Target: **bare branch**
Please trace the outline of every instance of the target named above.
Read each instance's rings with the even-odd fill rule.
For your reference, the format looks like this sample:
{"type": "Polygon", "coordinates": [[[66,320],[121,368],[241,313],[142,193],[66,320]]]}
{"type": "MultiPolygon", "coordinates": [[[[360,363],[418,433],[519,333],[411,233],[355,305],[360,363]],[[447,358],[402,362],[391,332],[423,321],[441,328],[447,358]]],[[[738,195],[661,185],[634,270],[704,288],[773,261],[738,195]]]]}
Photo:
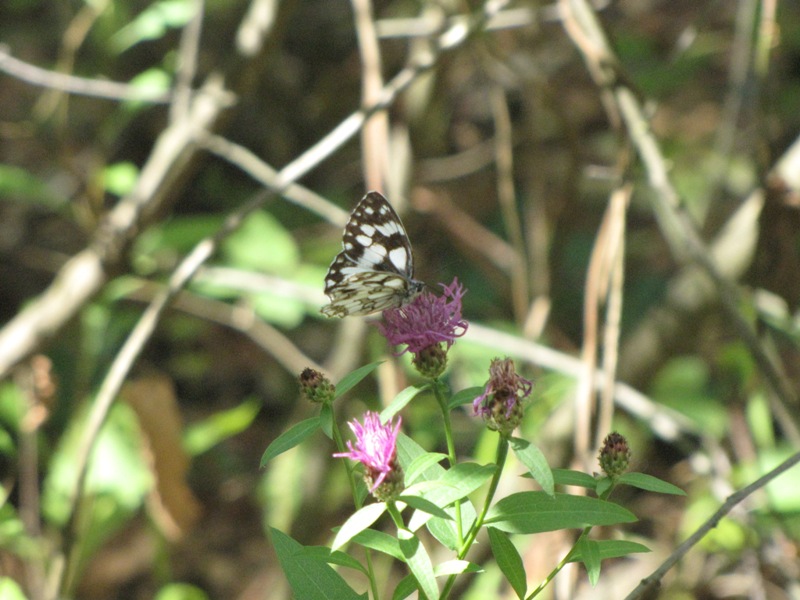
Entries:
{"type": "Polygon", "coordinates": [[[717,511],[698,528],[693,534],[677,547],[663,563],[649,576],[640,582],[638,586],[627,596],[625,600],[634,600],[644,597],[653,587],[658,585],[666,573],[698,543],[710,531],[737,505],[758,490],[763,488],[770,482],[800,462],[800,453],[796,453],[763,476],[747,486],[730,495],[717,511]]]}
{"type": "Polygon", "coordinates": [[[117,101],[137,101],[164,104],[170,102],[171,93],[156,93],[128,84],[96,79],[89,79],[46,70],[13,57],[7,45],[0,44],[0,71],[33,85],[59,90],[79,95],[94,97],[117,101]]]}
{"type": "Polygon", "coordinates": [[[173,185],[197,150],[194,139],[213,124],[230,101],[217,82],[211,81],[196,97],[191,110],[162,133],[141,173],[135,189],[112,209],[98,228],[90,245],[72,258],[63,266],[48,289],[0,330],[0,378],[4,377],[14,365],[38,348],[41,343],[56,333],[106,282],[108,268],[119,261],[126,246],[168,198],[173,185]]]}

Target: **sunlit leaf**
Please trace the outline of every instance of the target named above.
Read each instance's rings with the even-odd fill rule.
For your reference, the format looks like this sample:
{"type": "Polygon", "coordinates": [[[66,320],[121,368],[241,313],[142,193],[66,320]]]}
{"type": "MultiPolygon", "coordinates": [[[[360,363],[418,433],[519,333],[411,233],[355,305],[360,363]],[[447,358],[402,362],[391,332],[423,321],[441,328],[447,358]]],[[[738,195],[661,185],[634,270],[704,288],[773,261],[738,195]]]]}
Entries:
{"type": "Polygon", "coordinates": [[[250,426],[260,410],[262,405],[260,401],[254,398],[250,398],[233,408],[214,413],[209,417],[188,427],[184,436],[184,446],[189,453],[196,456],[205,452],[219,443],[242,432],[250,426]]]}
{"type": "Polygon", "coordinates": [[[512,449],[515,455],[520,461],[529,471],[535,480],[542,486],[543,490],[550,495],[554,495],[554,479],[549,464],[540,449],[526,440],[518,438],[512,437],[510,443],[512,449]]]}
{"type": "Polygon", "coordinates": [[[397,538],[386,533],[370,529],[364,529],[352,538],[352,542],[357,543],[363,546],[388,555],[398,560],[403,560],[403,556],[399,546],[397,538]]]}
{"type": "Polygon", "coordinates": [[[424,546],[418,538],[411,533],[405,530],[399,530],[398,535],[400,548],[411,571],[417,581],[421,593],[430,600],[436,600],[439,596],[439,592],[434,573],[432,563],[424,546]]]}
{"type": "Polygon", "coordinates": [[[360,509],[350,516],[340,529],[337,534],[331,546],[332,550],[336,550],[340,548],[356,535],[360,532],[370,527],[386,510],[386,504],[382,502],[368,505],[360,509]]]}
{"type": "Polygon", "coordinates": [[[139,174],[139,170],[137,166],[130,162],[126,161],[107,165],[103,172],[103,183],[106,190],[118,196],[123,196],[129,193],[133,189],[139,174]]]}
{"type": "Polygon", "coordinates": [[[208,600],[208,595],[201,589],[192,585],[184,583],[170,583],[161,588],[154,597],[154,600],[208,600]]]}
{"type": "Polygon", "coordinates": [[[405,482],[406,486],[411,486],[431,465],[437,465],[442,461],[447,459],[447,454],[431,452],[420,456],[413,460],[411,464],[405,469],[405,482]]]}

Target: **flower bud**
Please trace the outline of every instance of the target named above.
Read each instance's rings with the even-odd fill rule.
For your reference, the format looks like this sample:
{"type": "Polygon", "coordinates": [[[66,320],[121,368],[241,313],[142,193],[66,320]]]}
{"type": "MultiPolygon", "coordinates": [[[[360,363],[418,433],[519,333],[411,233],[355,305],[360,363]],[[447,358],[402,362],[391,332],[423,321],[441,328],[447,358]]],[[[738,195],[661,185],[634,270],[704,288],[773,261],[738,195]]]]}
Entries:
{"type": "Polygon", "coordinates": [[[631,453],[626,439],[620,434],[616,432],[611,432],[605,439],[599,454],[599,463],[604,473],[611,479],[617,479],[627,470],[630,462],[631,453]]]}
{"type": "Polygon", "coordinates": [[[311,368],[304,369],[299,378],[302,393],[309,401],[317,403],[328,403],[332,402],[335,396],[335,387],[325,375],[311,368]]]}

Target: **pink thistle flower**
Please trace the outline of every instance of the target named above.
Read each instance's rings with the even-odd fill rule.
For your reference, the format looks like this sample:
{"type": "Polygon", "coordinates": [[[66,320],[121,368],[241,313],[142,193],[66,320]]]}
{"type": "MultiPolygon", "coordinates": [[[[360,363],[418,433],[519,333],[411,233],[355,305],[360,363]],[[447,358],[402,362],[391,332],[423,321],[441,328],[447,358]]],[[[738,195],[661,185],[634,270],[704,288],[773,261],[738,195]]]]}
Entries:
{"type": "Polygon", "coordinates": [[[444,292],[442,296],[436,296],[426,290],[405,306],[384,311],[384,323],[375,323],[379,330],[391,345],[404,345],[408,346],[400,354],[409,351],[416,354],[429,347],[441,343],[446,343],[448,348],[452,345],[457,337],[463,336],[466,332],[468,324],[462,317],[462,298],[466,292],[456,277],[450,285],[440,284],[444,292]]]}
{"type": "Polygon", "coordinates": [[[345,457],[361,462],[365,468],[365,480],[370,487],[370,493],[374,493],[385,482],[392,490],[384,490],[379,499],[395,496],[400,490],[394,490],[395,484],[402,482],[402,471],[396,460],[396,442],[403,418],[398,417],[397,423],[393,424],[391,420],[384,425],[380,421],[378,413],[369,411],[364,414],[363,425],[356,420],[347,423],[356,437],[355,447],[351,441],[347,442],[348,452],[336,453],[333,457],[345,457]]]}

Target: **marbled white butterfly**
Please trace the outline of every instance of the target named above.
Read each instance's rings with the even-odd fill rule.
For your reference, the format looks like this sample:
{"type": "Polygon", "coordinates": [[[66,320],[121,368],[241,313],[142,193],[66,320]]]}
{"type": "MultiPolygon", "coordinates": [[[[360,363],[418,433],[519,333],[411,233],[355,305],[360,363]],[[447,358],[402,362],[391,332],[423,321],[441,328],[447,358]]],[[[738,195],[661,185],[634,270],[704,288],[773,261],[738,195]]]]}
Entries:
{"type": "Polygon", "coordinates": [[[376,192],[368,192],[354,209],[344,230],[343,249],[332,261],[325,279],[325,293],[330,297],[330,304],[322,308],[321,312],[329,317],[343,317],[353,315],[363,315],[405,305],[421,293],[425,284],[413,279],[413,256],[409,240],[399,217],[384,196],[376,192]]]}

